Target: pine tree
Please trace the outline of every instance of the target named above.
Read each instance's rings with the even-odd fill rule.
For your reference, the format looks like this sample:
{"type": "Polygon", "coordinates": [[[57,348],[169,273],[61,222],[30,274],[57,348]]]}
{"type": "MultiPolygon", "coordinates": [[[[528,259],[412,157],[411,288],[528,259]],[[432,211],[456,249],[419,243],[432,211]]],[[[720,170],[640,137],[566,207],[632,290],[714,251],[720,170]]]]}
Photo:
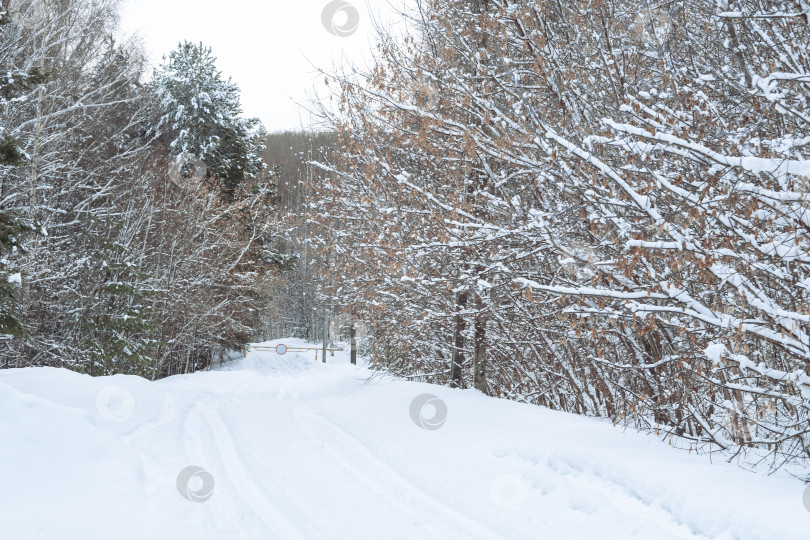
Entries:
{"type": "Polygon", "coordinates": [[[182,172],[188,175],[196,160],[201,160],[207,168],[206,180],[218,184],[223,198],[233,199],[236,191],[246,178],[255,177],[264,167],[260,155],[261,149],[253,135],[259,124],[257,119],[243,119],[238,87],[230,79],[224,80],[214,64],[216,60],[210,47],[184,42],[171,52],[167,61],[155,71],[151,87],[156,99],[157,118],[153,134],[166,141],[182,172]]]}

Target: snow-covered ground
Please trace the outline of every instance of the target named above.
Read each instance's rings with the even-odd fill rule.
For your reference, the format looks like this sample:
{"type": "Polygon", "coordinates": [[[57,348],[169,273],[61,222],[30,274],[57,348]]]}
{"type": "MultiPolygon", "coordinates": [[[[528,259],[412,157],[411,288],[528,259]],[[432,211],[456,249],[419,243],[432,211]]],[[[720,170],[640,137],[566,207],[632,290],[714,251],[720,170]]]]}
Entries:
{"type": "MultiPolygon", "coordinates": [[[[253,352],[223,369],[151,382],[132,376],[92,378],[60,369],[40,368],[0,371],[0,538],[7,539],[317,539],[668,539],[673,538],[810,539],[810,514],[802,504],[803,484],[786,477],[754,474],[721,462],[668,447],[654,437],[618,429],[609,423],[482,396],[476,392],[391,380],[369,380],[370,371],[349,365],[346,353],[338,353],[325,364],[314,362],[314,352],[289,352],[282,356],[272,352],[253,352]]],[[[303,346],[304,342],[289,339],[270,343],[303,346]]]]}

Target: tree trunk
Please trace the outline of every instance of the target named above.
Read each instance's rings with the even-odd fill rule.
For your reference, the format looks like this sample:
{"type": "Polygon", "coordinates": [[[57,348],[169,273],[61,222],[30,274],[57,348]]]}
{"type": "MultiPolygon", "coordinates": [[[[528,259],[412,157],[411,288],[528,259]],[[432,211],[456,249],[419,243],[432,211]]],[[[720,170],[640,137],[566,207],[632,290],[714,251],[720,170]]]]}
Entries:
{"type": "Polygon", "coordinates": [[[484,393],[487,393],[486,374],[487,361],[486,338],[486,319],[482,311],[483,306],[479,299],[478,306],[479,310],[476,315],[474,326],[474,345],[473,368],[474,387],[484,393]]]}
{"type": "MultiPolygon", "coordinates": [[[[36,197],[38,180],[41,136],[44,125],[42,114],[42,104],[45,88],[42,83],[38,88],[37,109],[37,117],[34,141],[34,153],[31,163],[29,206],[29,218],[32,225],[36,223],[37,213],[37,201],[36,197]]],[[[30,297],[31,293],[29,280],[23,280],[20,307],[20,320],[25,330],[27,325],[30,306],[30,297]]],[[[27,349],[26,340],[23,339],[21,345],[16,367],[21,368],[27,366],[27,349]]],[[[36,238],[33,238],[33,244],[29,249],[26,261],[30,269],[34,265],[36,238]]]]}
{"type": "Polygon", "coordinates": [[[350,329],[350,354],[351,364],[356,365],[357,363],[357,354],[356,331],[356,326],[353,320],[350,329]]]}
{"type": "Polygon", "coordinates": [[[465,327],[465,321],[462,312],[466,305],[468,296],[468,292],[463,292],[458,295],[456,306],[458,311],[455,317],[454,344],[451,363],[450,386],[454,388],[463,388],[462,373],[462,365],[464,361],[463,349],[464,343],[464,338],[463,334],[465,327]]]}
{"type": "Polygon", "coordinates": [[[192,346],[190,344],[186,352],[186,354],[185,365],[183,369],[183,373],[187,374],[189,371],[190,362],[191,350],[192,346]]]}
{"type": "Polygon", "coordinates": [[[323,336],[322,355],[322,359],[323,363],[326,363],[326,354],[327,348],[328,336],[329,316],[328,311],[324,310],[323,331],[323,336]]]}

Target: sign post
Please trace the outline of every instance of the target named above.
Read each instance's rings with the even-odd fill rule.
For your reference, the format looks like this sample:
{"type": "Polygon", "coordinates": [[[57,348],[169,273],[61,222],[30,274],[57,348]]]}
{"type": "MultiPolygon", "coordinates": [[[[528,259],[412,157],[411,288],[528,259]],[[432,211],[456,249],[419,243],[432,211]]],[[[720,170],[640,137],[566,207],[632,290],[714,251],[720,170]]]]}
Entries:
{"type": "MultiPolygon", "coordinates": [[[[323,338],[322,355],[323,363],[326,363],[326,353],[328,345],[327,342],[328,342],[329,322],[329,318],[328,311],[325,310],[324,314],[323,333],[323,338]]],[[[316,361],[317,359],[317,352],[316,354],[316,361]]]]}

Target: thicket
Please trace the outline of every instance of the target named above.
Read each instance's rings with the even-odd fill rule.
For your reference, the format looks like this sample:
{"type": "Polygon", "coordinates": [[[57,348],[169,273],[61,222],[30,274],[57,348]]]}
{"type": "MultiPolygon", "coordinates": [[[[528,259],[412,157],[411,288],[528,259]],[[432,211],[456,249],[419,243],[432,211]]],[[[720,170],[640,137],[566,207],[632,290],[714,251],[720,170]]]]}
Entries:
{"type": "Polygon", "coordinates": [[[0,179],[0,367],[59,366],[94,374],[134,373],[153,378],[204,368],[253,338],[263,324],[261,307],[267,302],[266,280],[275,260],[270,222],[275,196],[273,175],[260,160],[264,135],[257,121],[242,119],[238,88],[219,74],[211,50],[200,44],[182,43],[150,74],[143,51],[136,41],[116,42],[118,2],[114,0],[36,0],[13,3],[4,9],[0,37],[0,63],[5,78],[0,81],[0,137],[3,141],[0,179]]]}
{"type": "Polygon", "coordinates": [[[430,0],[410,15],[412,32],[406,37],[382,35],[376,63],[369,72],[331,75],[339,107],[322,109],[338,132],[336,157],[321,168],[329,177],[315,192],[321,293],[374,328],[366,343],[374,365],[401,375],[577,413],[612,418],[615,422],[657,432],[674,444],[762,457],[776,467],[810,458],[810,139],[806,136],[810,114],[810,35],[808,6],[798,1],[702,0],[647,5],[623,0],[590,1],[430,0]]]}

